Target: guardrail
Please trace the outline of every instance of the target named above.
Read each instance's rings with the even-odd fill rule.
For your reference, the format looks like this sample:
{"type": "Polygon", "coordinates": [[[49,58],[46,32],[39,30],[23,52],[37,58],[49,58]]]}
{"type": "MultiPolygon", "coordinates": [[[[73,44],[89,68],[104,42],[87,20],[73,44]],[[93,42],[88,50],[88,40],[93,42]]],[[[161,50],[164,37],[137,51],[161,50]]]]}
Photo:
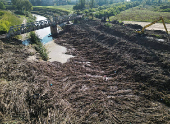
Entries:
{"type": "Polygon", "coordinates": [[[67,15],[61,16],[53,17],[53,21],[49,20],[51,19],[36,21],[31,23],[23,24],[19,25],[11,26],[6,36],[8,38],[12,37],[13,36],[22,34],[27,33],[31,31],[33,31],[45,28],[46,27],[47,27],[60,24],[64,22],[71,21],[75,19],[83,18],[81,17],[84,15],[80,15],[72,14],[71,15],[67,15]]]}

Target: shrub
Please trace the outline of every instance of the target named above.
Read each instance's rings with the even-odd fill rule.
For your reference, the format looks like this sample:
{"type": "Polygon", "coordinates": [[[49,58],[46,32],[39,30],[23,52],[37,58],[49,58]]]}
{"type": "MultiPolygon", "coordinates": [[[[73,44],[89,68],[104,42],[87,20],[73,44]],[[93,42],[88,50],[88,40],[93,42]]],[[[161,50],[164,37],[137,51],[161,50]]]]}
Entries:
{"type": "Polygon", "coordinates": [[[33,44],[38,44],[42,41],[41,40],[35,33],[36,32],[30,32],[30,43],[33,44]]]}
{"type": "Polygon", "coordinates": [[[9,28],[11,24],[9,21],[1,20],[0,21],[0,34],[3,34],[8,32],[9,30],[9,28]]]}
{"type": "Polygon", "coordinates": [[[119,3],[113,4],[110,6],[101,6],[98,8],[98,12],[95,13],[95,17],[98,18],[100,18],[106,16],[114,16],[120,13],[120,12],[133,7],[139,5],[139,2],[129,2],[125,3],[119,3]]]}
{"type": "Polygon", "coordinates": [[[46,61],[50,58],[48,58],[48,53],[46,49],[41,42],[41,39],[34,33],[36,32],[30,32],[30,43],[32,44],[36,44],[35,47],[36,51],[38,51],[39,52],[41,57],[43,57],[41,58],[46,61]]]}
{"type": "Polygon", "coordinates": [[[113,26],[111,24],[107,22],[106,24],[105,22],[105,26],[109,27],[113,26]]]}
{"type": "Polygon", "coordinates": [[[48,53],[46,49],[41,42],[40,44],[35,46],[35,48],[40,54],[43,60],[47,61],[49,58],[48,57],[48,53]]]}
{"type": "Polygon", "coordinates": [[[22,23],[22,19],[18,17],[9,11],[0,11],[0,33],[3,34],[9,31],[10,27],[10,26],[17,25],[21,24],[22,23]]]}

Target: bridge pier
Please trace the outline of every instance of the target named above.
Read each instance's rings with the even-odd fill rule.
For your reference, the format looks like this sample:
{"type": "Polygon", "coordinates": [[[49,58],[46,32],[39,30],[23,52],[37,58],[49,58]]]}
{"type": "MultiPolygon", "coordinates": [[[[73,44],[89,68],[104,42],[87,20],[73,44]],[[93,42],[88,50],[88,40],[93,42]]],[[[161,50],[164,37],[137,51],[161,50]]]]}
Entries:
{"type": "Polygon", "coordinates": [[[51,25],[50,27],[51,33],[53,36],[56,35],[58,35],[57,26],[58,25],[51,25]]]}
{"type": "Polygon", "coordinates": [[[69,31],[70,31],[71,26],[73,23],[69,21],[65,24],[65,26],[64,30],[68,32],[69,31]]]}

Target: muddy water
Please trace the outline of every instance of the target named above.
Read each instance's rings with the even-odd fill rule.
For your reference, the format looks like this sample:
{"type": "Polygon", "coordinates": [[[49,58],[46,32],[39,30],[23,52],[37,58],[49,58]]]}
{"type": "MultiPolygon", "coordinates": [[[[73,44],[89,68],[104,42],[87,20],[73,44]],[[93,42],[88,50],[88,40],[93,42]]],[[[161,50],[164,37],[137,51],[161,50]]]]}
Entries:
{"type": "MultiPolygon", "coordinates": [[[[44,44],[46,48],[49,53],[48,55],[50,59],[47,61],[54,62],[52,61],[57,61],[62,63],[66,63],[69,58],[74,57],[71,55],[64,54],[68,51],[67,50],[66,48],[55,43],[54,42],[53,38],[48,36],[51,35],[50,27],[48,27],[46,28],[40,29],[35,31],[36,34],[42,39],[42,43],[44,44]]],[[[44,17],[36,14],[32,14],[36,17],[36,21],[37,21],[43,20],[48,19],[44,17]]],[[[26,45],[30,43],[27,40],[22,43],[26,45]]]]}

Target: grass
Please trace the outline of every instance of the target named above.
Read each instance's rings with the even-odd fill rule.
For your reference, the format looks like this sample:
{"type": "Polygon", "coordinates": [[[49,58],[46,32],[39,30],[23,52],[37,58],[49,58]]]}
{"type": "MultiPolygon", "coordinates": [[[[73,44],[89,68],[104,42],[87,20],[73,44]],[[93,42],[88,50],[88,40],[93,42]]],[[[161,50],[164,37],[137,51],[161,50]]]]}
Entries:
{"type": "Polygon", "coordinates": [[[32,8],[36,9],[34,8],[44,9],[48,9],[49,11],[49,9],[61,11],[67,13],[71,13],[73,10],[73,5],[65,5],[61,6],[35,6],[32,8]]]}
{"type": "Polygon", "coordinates": [[[70,12],[71,9],[71,5],[69,10],[69,7],[68,7],[68,10],[64,8],[67,8],[67,7],[62,6],[64,7],[52,6],[34,6],[33,9],[32,13],[33,13],[44,16],[47,18],[51,18],[51,16],[56,16],[67,15],[73,12],[71,10],[70,12]]]}
{"type": "Polygon", "coordinates": [[[148,7],[144,8],[146,7],[142,7],[141,5],[136,7],[135,7],[121,12],[121,13],[115,16],[110,17],[111,20],[129,21],[138,21],[147,22],[151,22],[157,19],[161,16],[163,17],[165,22],[168,23],[170,23],[170,12],[162,12],[154,11],[148,7]]]}
{"type": "Polygon", "coordinates": [[[72,12],[73,10],[73,5],[65,5],[61,6],[47,6],[47,8],[50,8],[59,9],[72,12]]]}
{"type": "Polygon", "coordinates": [[[20,18],[20,17],[15,15],[11,12],[10,11],[6,11],[0,10],[0,34],[3,34],[9,31],[10,27],[11,26],[18,25],[22,23],[23,19],[24,18],[20,18]]]}

